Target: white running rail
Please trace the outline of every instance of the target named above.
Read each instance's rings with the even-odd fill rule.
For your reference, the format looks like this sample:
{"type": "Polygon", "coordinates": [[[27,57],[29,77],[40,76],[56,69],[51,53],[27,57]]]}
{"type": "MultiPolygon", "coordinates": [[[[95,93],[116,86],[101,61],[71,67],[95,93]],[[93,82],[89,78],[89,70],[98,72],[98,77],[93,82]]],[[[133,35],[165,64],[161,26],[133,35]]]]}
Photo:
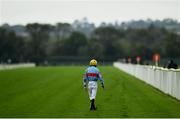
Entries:
{"type": "Polygon", "coordinates": [[[127,64],[118,62],[114,62],[113,65],[118,68],[132,75],[149,84],[165,93],[170,95],[180,100],[180,69],[169,69],[158,67],[149,66],[143,65],[127,64]]]}
{"type": "Polygon", "coordinates": [[[26,63],[22,64],[0,64],[0,70],[6,70],[11,69],[24,68],[31,67],[35,67],[35,64],[33,63],[26,63]]]}

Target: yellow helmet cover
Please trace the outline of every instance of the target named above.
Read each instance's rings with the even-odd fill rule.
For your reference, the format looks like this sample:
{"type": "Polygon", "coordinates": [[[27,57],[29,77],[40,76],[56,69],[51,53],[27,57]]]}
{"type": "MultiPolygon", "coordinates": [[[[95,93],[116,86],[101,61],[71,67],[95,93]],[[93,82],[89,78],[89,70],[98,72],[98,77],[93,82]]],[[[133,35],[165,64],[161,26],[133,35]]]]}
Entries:
{"type": "Polygon", "coordinates": [[[97,61],[94,59],[93,58],[90,62],[90,66],[97,66],[97,61]]]}

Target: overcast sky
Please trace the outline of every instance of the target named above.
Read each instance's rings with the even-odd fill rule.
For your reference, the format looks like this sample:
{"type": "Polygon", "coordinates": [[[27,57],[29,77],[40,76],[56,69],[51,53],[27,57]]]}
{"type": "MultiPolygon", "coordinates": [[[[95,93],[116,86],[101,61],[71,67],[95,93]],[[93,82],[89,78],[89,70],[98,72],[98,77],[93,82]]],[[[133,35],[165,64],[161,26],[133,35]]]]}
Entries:
{"type": "Polygon", "coordinates": [[[35,22],[45,23],[49,23],[54,24],[58,22],[67,22],[72,23],[76,19],[82,19],[83,17],[87,17],[89,22],[93,22],[97,25],[102,22],[113,22],[117,20],[118,22],[126,21],[144,19],[150,18],[154,20],[157,19],[161,20],[165,18],[172,18],[180,21],[180,0],[0,0],[0,24],[7,23],[12,25],[17,24],[23,24],[35,22]]]}

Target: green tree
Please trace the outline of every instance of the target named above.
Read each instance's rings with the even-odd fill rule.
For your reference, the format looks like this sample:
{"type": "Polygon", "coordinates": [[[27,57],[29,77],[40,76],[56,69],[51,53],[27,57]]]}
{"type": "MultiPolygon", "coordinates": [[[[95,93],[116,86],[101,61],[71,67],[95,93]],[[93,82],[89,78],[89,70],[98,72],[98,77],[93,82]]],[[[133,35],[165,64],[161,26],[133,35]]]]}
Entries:
{"type": "Polygon", "coordinates": [[[117,50],[115,44],[115,42],[119,39],[120,39],[121,36],[119,31],[113,27],[101,27],[97,28],[94,32],[95,36],[94,36],[97,40],[97,41],[103,45],[104,49],[104,55],[107,56],[116,56],[117,50]]]}
{"type": "Polygon", "coordinates": [[[87,39],[85,35],[79,32],[73,32],[70,36],[69,38],[65,39],[60,42],[61,44],[61,48],[60,46],[61,51],[58,51],[63,55],[70,55],[75,56],[80,54],[77,53],[81,51],[78,51],[83,47],[87,45],[87,39]]]}
{"type": "Polygon", "coordinates": [[[69,37],[70,32],[71,34],[72,29],[70,24],[66,23],[57,23],[55,27],[55,32],[57,40],[63,39],[67,37],[68,35],[69,37]]]}
{"type": "Polygon", "coordinates": [[[90,39],[88,43],[88,49],[87,54],[90,56],[88,57],[94,58],[98,58],[96,59],[104,57],[104,47],[101,43],[96,40],[98,39],[90,39]]]}
{"type": "Polygon", "coordinates": [[[174,33],[169,33],[166,39],[166,43],[165,50],[166,48],[165,52],[166,50],[166,56],[173,58],[180,58],[180,49],[179,51],[180,43],[180,36],[174,33]]]}
{"type": "Polygon", "coordinates": [[[18,36],[16,36],[16,35],[13,31],[9,31],[3,28],[0,28],[0,60],[4,62],[5,62],[9,59],[13,60],[12,61],[12,62],[16,62],[23,61],[24,57],[24,45],[25,43],[23,38],[18,36]]]}
{"type": "Polygon", "coordinates": [[[49,37],[49,31],[51,30],[52,26],[48,24],[42,24],[35,23],[31,24],[28,24],[26,27],[26,28],[30,35],[29,50],[29,56],[30,56],[29,58],[33,61],[37,63],[38,63],[43,60],[45,59],[46,55],[46,49],[49,37]]]}

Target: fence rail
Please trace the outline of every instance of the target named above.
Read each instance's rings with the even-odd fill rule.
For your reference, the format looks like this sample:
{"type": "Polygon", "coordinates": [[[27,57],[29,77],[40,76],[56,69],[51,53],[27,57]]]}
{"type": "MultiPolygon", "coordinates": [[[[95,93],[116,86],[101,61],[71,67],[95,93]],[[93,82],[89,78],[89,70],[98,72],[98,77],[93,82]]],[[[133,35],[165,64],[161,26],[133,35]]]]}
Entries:
{"type": "Polygon", "coordinates": [[[7,70],[11,69],[24,68],[31,67],[35,67],[35,64],[33,63],[26,63],[22,64],[0,64],[0,70],[7,70]]]}
{"type": "Polygon", "coordinates": [[[180,100],[180,69],[169,69],[158,67],[149,66],[143,65],[127,64],[118,62],[114,62],[113,65],[118,68],[132,75],[149,84],[165,93],[170,95],[180,100]]]}

